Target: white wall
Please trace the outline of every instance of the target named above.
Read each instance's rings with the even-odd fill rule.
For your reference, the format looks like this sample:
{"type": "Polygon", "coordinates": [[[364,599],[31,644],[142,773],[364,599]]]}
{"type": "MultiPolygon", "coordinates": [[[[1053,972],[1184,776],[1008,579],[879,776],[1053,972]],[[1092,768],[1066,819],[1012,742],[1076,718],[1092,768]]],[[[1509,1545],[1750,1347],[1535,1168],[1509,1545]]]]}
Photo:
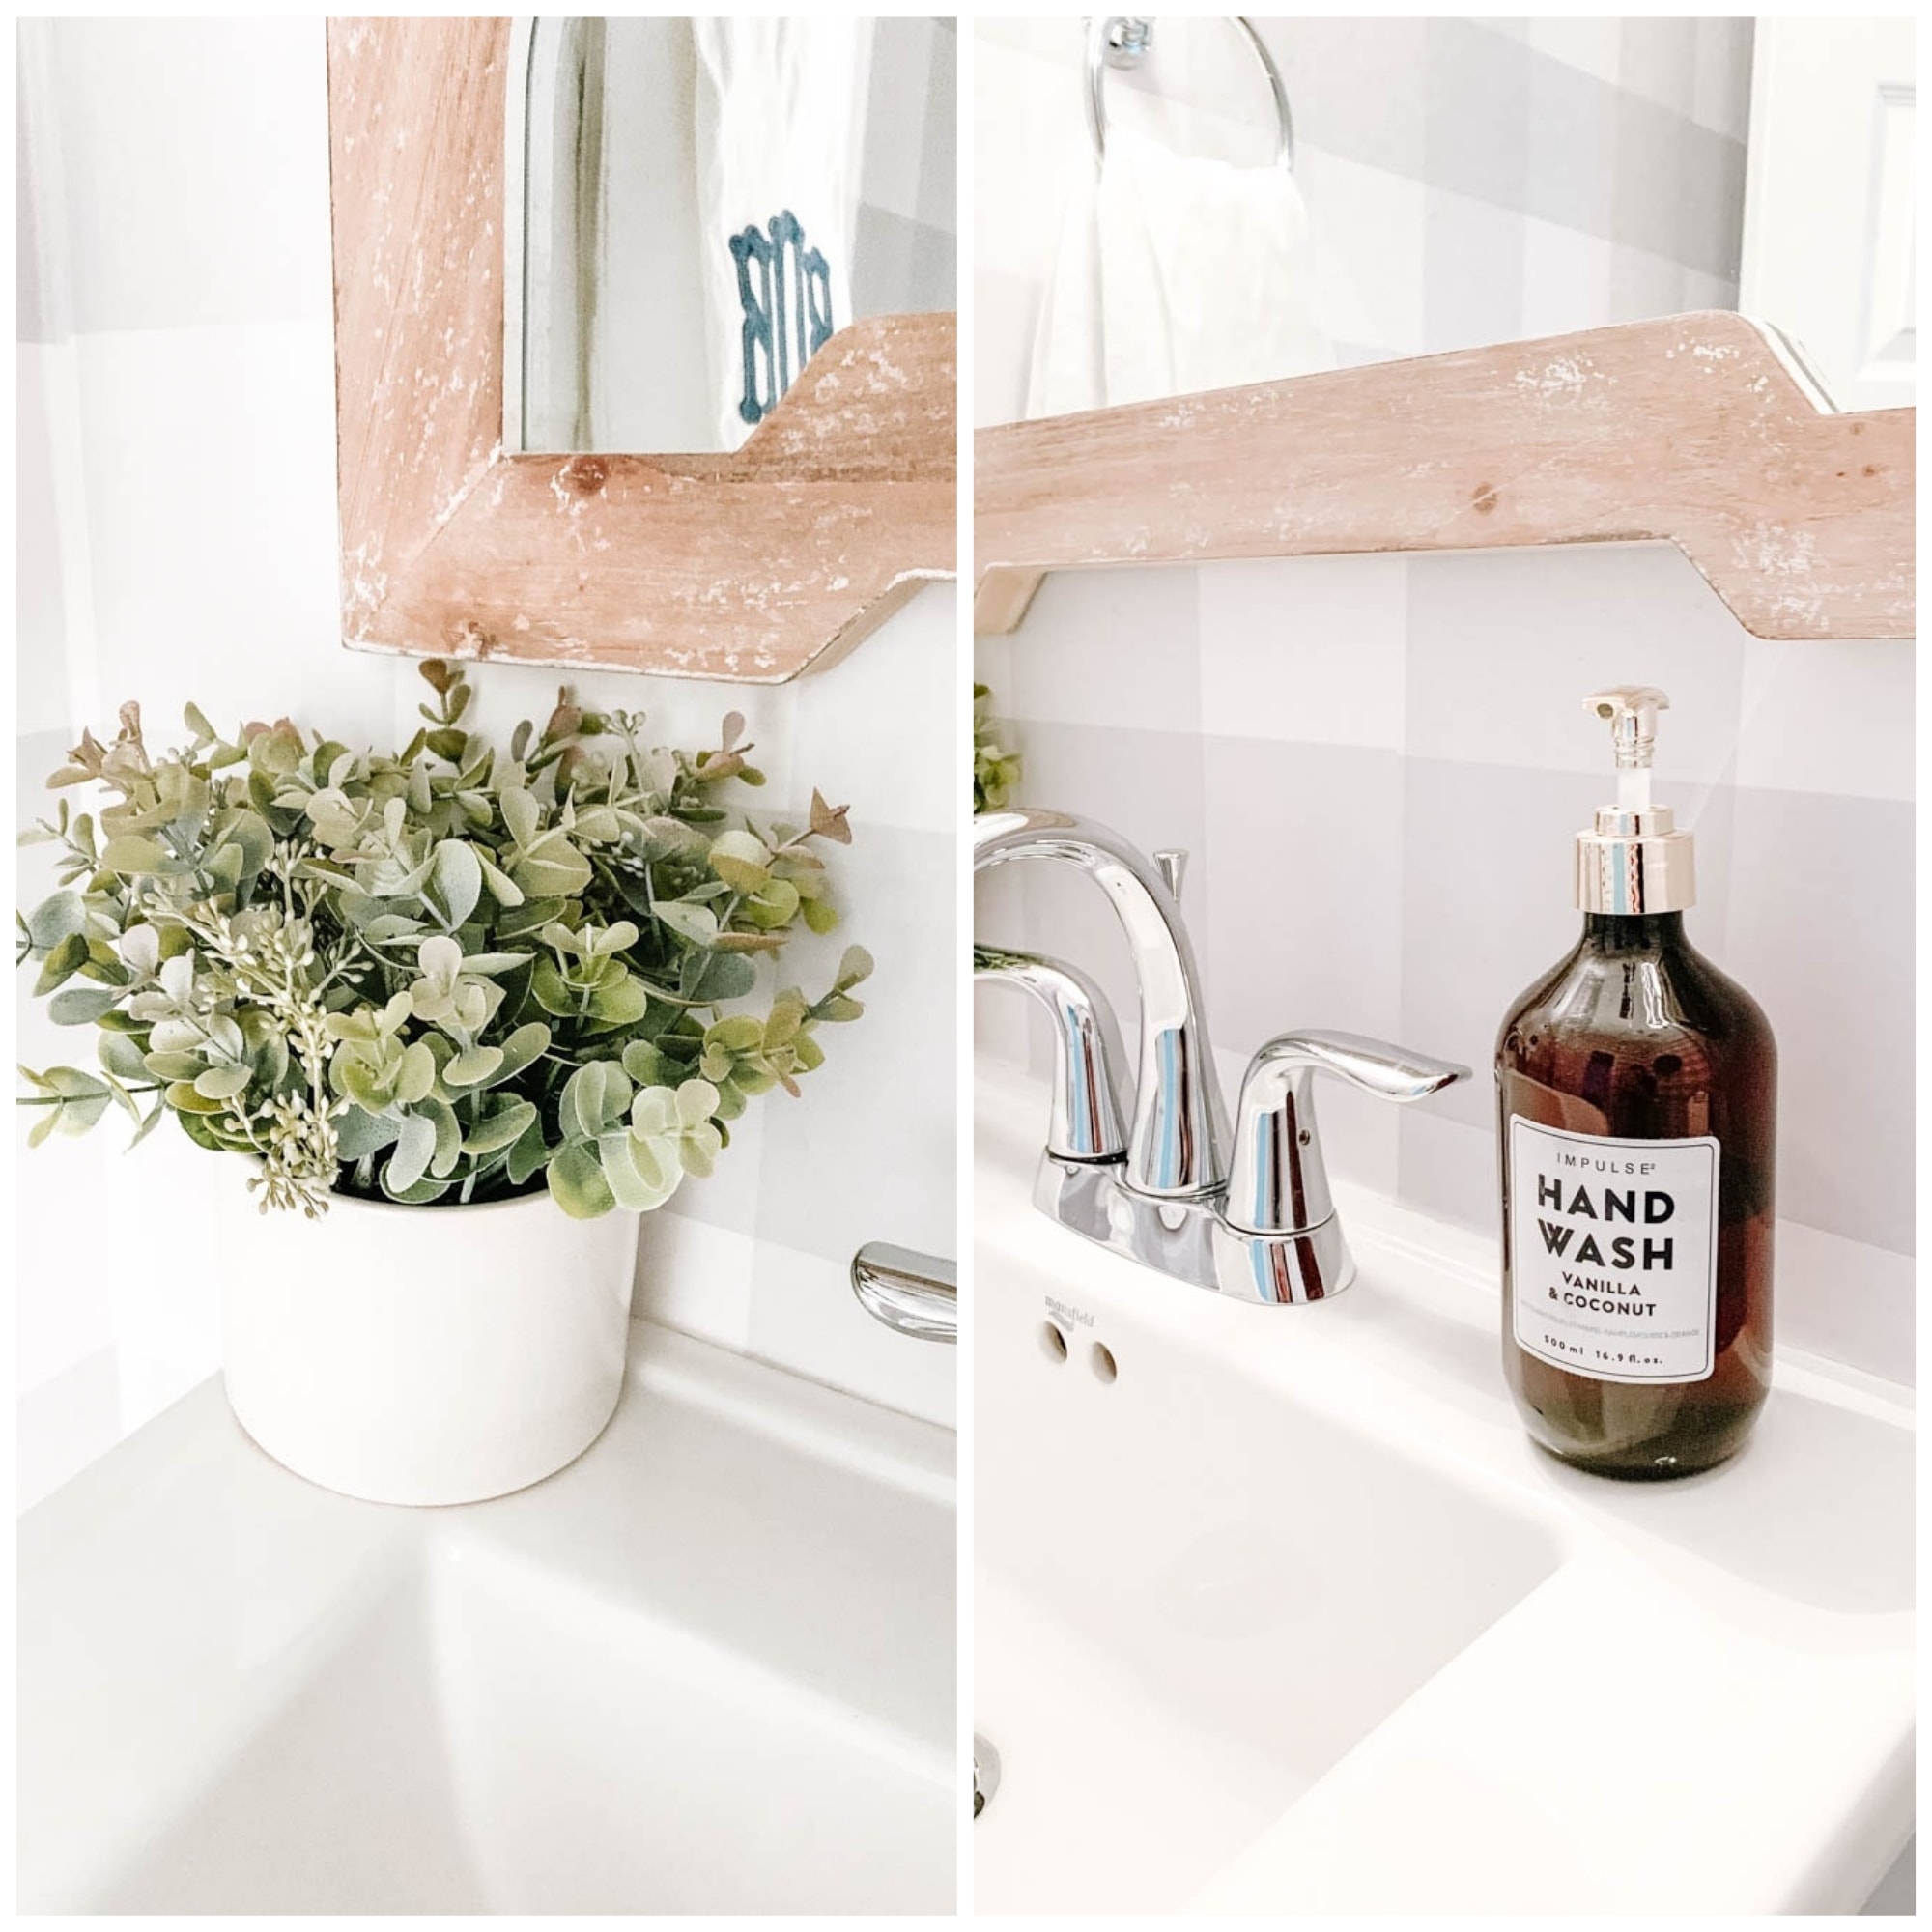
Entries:
{"type": "MultiPolygon", "coordinates": [[[[1690,935],[1764,1004],[1780,1043],[1779,1337],[1902,1382],[1913,1379],[1914,647],[1910,642],[1766,643],[1747,637],[1683,556],[1668,547],[1593,546],[1559,552],[1314,558],[1050,578],[1015,637],[980,641],[979,668],[1027,762],[1021,800],[1096,815],[1143,844],[1194,848],[1185,895],[1227,1087],[1262,1041],[1292,1025],[1349,1028],[1465,1061],[1478,1075],[1425,1106],[1397,1111],[1328,1087],[1319,1104],[1336,1170],[1434,1212],[1493,1231],[1496,1194],[1492,1064],[1497,1024],[1518,994],[1574,943],[1570,839],[1607,792],[1604,735],[1581,700],[1605,682],[1652,681],[1672,696],[1660,736],[1658,790],[1697,832],[1700,895],[1690,935]]],[[[1734,279],[1747,21],[1260,21],[1282,65],[1301,130],[1309,212],[1343,299],[1362,296],[1361,354],[1379,357],[1602,323],[1714,299],[1690,278],[1734,279]],[[1655,195],[1649,135],[1680,157],[1703,156],[1714,184],[1689,215],[1655,195]]],[[[1054,221],[1049,184],[1084,162],[1077,22],[982,23],[976,57],[977,402],[984,420],[1016,411],[1054,221]]],[[[1226,23],[1189,21],[1113,99],[1165,121],[1164,139],[1265,147],[1265,94],[1229,56],[1226,23]]],[[[980,884],[979,934],[1066,954],[1099,973],[1130,1026],[1134,994],[1111,914],[1082,883],[1011,867],[980,884]]],[[[977,1001],[981,1044],[1043,1062],[1044,1041],[1010,1001],[989,991],[977,1001]]]]}
{"type": "MultiPolygon", "coordinates": [[[[343,651],[336,627],[332,353],[324,41],[320,20],[32,22],[22,33],[23,230],[20,328],[19,806],[23,821],[47,808],[38,782],[85,723],[100,731],[131,696],[163,743],[189,696],[222,720],[288,714],[348,741],[384,742],[414,727],[415,667],[343,651]]],[[[934,586],[833,672],[779,691],[603,675],[572,680],[591,701],[645,709],[666,742],[704,743],[726,709],[745,711],[772,783],[758,802],[850,801],[856,841],[837,868],[847,923],[826,941],[800,940],[784,962],[810,985],[847,939],[865,942],[879,962],[862,1022],[826,1032],[827,1063],[798,1102],[765,1100],[711,1182],[689,1185],[646,1230],[639,1309],[894,1406],[950,1422],[954,1351],[901,1341],[866,1318],[843,1280],[853,1248],[870,1237],[953,1254],[953,591],[934,586]]],[[[218,1339],[203,1247],[207,1188],[236,1179],[176,1135],[157,1135],[124,1163],[106,1123],[91,1137],[17,1153],[18,1370],[22,1503],[43,1493],[215,1368],[218,1339]]],[[[555,675],[494,666],[478,673],[480,722],[497,726],[552,702],[555,675]]],[[[91,1057],[92,1039],[48,1025],[19,976],[19,1058],[34,1065],[91,1057]]],[[[39,853],[27,852],[17,889],[26,904],[49,887],[39,853]]]]}

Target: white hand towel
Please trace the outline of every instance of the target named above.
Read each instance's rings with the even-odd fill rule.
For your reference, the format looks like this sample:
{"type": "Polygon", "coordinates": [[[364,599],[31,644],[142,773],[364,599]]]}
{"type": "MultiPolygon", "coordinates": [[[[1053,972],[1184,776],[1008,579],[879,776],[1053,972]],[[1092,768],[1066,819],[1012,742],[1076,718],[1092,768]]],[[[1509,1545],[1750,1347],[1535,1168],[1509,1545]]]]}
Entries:
{"type": "Polygon", "coordinates": [[[1250,168],[1179,155],[1118,126],[1108,130],[1106,156],[1096,181],[1087,174],[1071,194],[1035,347],[1026,413],[1038,416],[1283,378],[1334,366],[1332,346],[1314,321],[1312,252],[1307,211],[1293,176],[1277,165],[1250,168]]]}
{"type": "Polygon", "coordinates": [[[697,63],[696,140],[699,252],[720,449],[736,449],[781,394],[824,337],[851,321],[851,263],[855,242],[872,30],[870,20],[829,16],[694,19],[697,63]]]}

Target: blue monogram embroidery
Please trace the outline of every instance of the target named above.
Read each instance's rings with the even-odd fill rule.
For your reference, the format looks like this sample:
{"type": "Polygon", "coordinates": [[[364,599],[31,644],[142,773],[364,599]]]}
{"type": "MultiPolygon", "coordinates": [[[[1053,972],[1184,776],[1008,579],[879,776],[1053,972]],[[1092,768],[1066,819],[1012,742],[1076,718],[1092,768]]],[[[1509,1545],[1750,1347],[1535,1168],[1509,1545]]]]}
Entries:
{"type": "Polygon", "coordinates": [[[793,213],[787,209],[771,218],[766,232],[751,225],[729,239],[744,314],[742,336],[744,388],[738,411],[744,421],[755,425],[769,412],[810,357],[834,332],[829,268],[820,250],[805,247],[802,228],[793,213]]]}

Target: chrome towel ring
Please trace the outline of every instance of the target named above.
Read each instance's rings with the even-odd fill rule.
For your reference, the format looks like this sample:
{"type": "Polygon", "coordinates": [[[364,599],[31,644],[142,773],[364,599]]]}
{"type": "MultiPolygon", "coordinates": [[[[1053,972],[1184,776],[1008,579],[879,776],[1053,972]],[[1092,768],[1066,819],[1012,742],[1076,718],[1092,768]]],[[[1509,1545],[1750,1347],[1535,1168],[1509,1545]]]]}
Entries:
{"type": "MultiPolygon", "coordinates": [[[[1088,21],[1086,64],[1088,122],[1096,156],[1104,159],[1106,133],[1104,73],[1106,67],[1134,68],[1151,52],[1153,23],[1152,19],[1096,15],[1088,21]]],[[[1235,16],[1233,22],[1242,33],[1264,72],[1274,101],[1278,122],[1277,164],[1292,175],[1294,167],[1294,141],[1291,107],[1281,75],[1262,38],[1247,17],[1235,16]]]]}

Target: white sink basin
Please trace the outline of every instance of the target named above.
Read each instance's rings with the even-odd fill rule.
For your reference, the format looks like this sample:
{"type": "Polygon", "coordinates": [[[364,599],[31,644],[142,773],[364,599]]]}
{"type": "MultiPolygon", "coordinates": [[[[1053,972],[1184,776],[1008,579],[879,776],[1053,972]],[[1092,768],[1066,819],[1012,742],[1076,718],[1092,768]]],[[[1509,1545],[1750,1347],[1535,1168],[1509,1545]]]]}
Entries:
{"type": "Polygon", "coordinates": [[[1362,1275],[1344,1297],[1310,1308],[1257,1309],[1159,1278],[1054,1227],[1027,1199],[1047,1108],[1043,1089],[984,1061],[978,1069],[975,1724],[1000,1754],[1001,1780],[972,1834],[978,1911],[1579,1913],[1857,1911],[1911,1835],[1913,1434],[1897,1393],[1786,1358],[1756,1439],[1729,1468],[1669,1486],[1616,1485],[1569,1471],[1530,1447],[1500,1380],[1497,1298],[1488,1243],[1339,1188],[1362,1275]]]}
{"type": "Polygon", "coordinates": [[[349,1502],[290,1477],[242,1437],[212,1382],[22,1520],[20,1907],[31,1912],[574,1913],[950,1911],[955,1893],[954,1548],[951,1435],[638,1322],[630,1378],[614,1424],[580,1463],[524,1494],[464,1509],[417,1513],[349,1502]]]}

